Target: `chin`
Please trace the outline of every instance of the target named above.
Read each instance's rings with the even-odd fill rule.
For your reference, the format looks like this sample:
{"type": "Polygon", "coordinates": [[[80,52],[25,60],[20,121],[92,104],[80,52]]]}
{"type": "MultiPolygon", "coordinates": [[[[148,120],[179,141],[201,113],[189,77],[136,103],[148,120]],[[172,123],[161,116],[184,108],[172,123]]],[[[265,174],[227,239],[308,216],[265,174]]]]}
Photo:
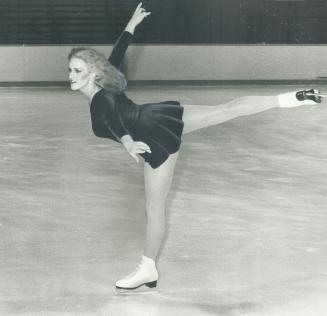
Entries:
{"type": "Polygon", "coordinates": [[[70,88],[72,91],[76,91],[79,90],[79,87],[75,85],[77,84],[72,84],[71,83],[70,88]]]}

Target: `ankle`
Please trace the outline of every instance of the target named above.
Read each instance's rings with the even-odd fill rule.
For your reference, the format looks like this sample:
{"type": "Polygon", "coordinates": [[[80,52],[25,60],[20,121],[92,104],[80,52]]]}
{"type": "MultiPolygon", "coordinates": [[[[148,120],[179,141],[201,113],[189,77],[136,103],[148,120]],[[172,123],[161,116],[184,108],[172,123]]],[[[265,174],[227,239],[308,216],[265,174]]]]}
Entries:
{"type": "Polygon", "coordinates": [[[156,263],[155,259],[153,259],[153,258],[143,255],[142,258],[142,262],[147,263],[145,264],[154,265],[155,267],[156,263]]]}

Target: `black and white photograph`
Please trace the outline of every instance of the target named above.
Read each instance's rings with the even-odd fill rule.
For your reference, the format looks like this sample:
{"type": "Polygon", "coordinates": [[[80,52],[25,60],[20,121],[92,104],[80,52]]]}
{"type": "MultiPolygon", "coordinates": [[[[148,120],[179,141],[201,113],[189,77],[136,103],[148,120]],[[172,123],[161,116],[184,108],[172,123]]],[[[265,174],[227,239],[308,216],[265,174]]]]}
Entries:
{"type": "Polygon", "coordinates": [[[0,316],[327,316],[327,0],[0,0],[0,316]]]}

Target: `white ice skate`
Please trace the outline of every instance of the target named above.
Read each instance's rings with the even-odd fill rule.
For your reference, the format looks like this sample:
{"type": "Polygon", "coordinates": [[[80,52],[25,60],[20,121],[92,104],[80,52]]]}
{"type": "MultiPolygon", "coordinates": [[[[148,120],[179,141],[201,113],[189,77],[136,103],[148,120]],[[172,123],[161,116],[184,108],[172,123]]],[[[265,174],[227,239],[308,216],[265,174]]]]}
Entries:
{"type": "Polygon", "coordinates": [[[303,90],[291,92],[286,93],[278,95],[279,106],[283,108],[288,108],[295,107],[303,105],[314,105],[320,103],[321,103],[321,97],[323,97],[317,89],[311,89],[307,90],[303,90]]]}
{"type": "Polygon", "coordinates": [[[116,289],[132,290],[136,289],[144,285],[150,288],[156,287],[158,278],[158,272],[156,268],[155,261],[150,258],[143,256],[141,262],[138,267],[135,271],[124,278],[116,282],[116,289]]]}

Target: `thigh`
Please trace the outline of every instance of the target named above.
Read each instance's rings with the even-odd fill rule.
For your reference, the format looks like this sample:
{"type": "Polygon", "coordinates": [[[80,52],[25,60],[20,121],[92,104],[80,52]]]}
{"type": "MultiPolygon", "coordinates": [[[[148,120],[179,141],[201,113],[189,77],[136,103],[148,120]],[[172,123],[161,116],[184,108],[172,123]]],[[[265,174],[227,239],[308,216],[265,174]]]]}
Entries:
{"type": "Polygon", "coordinates": [[[145,163],[144,169],[145,189],[147,198],[166,199],[172,182],[175,166],[178,156],[178,152],[174,154],[171,154],[165,162],[159,167],[155,169],[151,168],[151,166],[147,163],[145,163]]]}
{"type": "Polygon", "coordinates": [[[206,127],[219,124],[240,116],[255,114],[272,108],[278,105],[278,96],[244,96],[230,101],[227,103],[209,106],[203,105],[185,105],[183,118],[184,124],[184,134],[206,127]]]}
{"type": "Polygon", "coordinates": [[[217,105],[184,105],[184,112],[183,116],[184,126],[183,135],[197,130],[215,124],[210,121],[214,120],[216,122],[224,121],[225,117],[225,114],[223,106],[217,105]]]}

